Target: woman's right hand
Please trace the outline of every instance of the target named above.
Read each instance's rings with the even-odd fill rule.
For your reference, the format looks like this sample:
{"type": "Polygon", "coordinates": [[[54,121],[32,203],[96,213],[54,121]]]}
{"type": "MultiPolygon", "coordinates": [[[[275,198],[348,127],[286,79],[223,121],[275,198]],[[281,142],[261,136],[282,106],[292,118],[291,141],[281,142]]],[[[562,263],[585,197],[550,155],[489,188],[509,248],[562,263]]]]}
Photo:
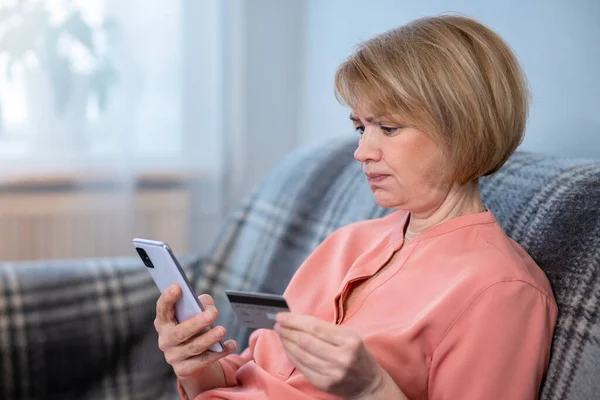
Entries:
{"type": "Polygon", "coordinates": [[[208,350],[210,346],[216,343],[225,336],[225,329],[221,326],[216,326],[205,333],[201,333],[203,329],[209,327],[216,319],[218,312],[211,296],[206,294],[199,296],[200,301],[206,310],[185,321],[178,323],[175,317],[175,304],[181,295],[181,289],[175,283],[162,293],[157,302],[156,313],[154,325],[159,337],[158,346],[163,353],[168,364],[170,364],[178,378],[183,382],[192,380],[202,374],[204,383],[212,387],[224,386],[224,382],[206,382],[206,377],[215,376],[213,380],[223,378],[222,370],[216,361],[232,353],[237,348],[237,343],[231,340],[224,343],[224,351],[219,353],[208,350]],[[211,374],[209,370],[219,368],[211,374]]]}

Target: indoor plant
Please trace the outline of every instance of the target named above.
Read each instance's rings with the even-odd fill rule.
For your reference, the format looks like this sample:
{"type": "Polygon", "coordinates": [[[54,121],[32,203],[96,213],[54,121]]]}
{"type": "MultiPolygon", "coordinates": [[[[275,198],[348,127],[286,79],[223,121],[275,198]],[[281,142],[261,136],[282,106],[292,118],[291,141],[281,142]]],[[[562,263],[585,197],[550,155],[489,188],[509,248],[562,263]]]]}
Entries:
{"type": "Polygon", "coordinates": [[[63,12],[62,18],[56,18],[51,7],[57,8],[56,1],[49,8],[49,3],[41,0],[21,0],[9,5],[0,6],[0,54],[4,59],[9,80],[17,65],[25,68],[29,115],[35,136],[45,135],[51,141],[56,141],[62,135],[68,140],[76,135],[82,135],[83,124],[89,104],[95,105],[99,111],[106,110],[110,89],[117,81],[117,74],[108,50],[115,37],[116,25],[112,19],[106,19],[98,26],[93,26],[86,21],[81,11],[73,1],[67,0],[60,4],[63,12]]]}

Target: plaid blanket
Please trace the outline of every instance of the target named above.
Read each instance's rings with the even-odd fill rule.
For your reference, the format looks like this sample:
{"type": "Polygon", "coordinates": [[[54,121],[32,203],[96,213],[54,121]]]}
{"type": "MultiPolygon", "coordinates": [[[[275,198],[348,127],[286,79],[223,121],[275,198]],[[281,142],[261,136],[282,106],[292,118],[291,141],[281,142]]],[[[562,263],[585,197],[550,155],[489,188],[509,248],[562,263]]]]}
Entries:
{"type": "MultiPolygon", "coordinates": [[[[157,335],[153,327],[155,304],[160,293],[139,259],[85,260],[60,262],[12,263],[0,264],[0,398],[5,400],[18,399],[148,399],[174,398],[173,374],[157,347],[157,335]]],[[[198,259],[187,258],[182,262],[190,275],[198,259]]]]}
{"type": "MultiPolygon", "coordinates": [[[[173,398],[173,375],[158,348],[152,322],[158,292],[141,263],[135,259],[120,260],[98,260],[27,264],[0,264],[0,399],[76,398],[97,399],[150,399],[173,398]]],[[[544,270],[552,283],[560,310],[549,371],[543,387],[542,399],[592,399],[600,392],[600,278],[600,163],[582,160],[569,160],[518,152],[496,175],[481,181],[484,200],[509,235],[522,244],[544,270]]],[[[229,218],[213,248],[204,259],[192,257],[183,263],[198,293],[208,292],[214,295],[220,311],[219,322],[228,327],[228,335],[245,344],[249,333],[238,324],[223,294],[225,288],[282,293],[296,269],[317,245],[336,229],[351,222],[383,216],[391,211],[377,206],[357,164],[352,159],[354,143],[345,141],[298,149],[284,159],[229,218]]]]}

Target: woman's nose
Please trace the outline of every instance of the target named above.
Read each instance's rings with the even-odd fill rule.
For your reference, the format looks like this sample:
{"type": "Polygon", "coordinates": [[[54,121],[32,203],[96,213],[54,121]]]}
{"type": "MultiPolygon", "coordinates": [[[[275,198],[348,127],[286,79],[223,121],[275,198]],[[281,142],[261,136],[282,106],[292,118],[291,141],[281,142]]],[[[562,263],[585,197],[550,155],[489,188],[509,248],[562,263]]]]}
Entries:
{"type": "Polygon", "coordinates": [[[381,157],[381,153],[375,135],[367,130],[361,135],[358,146],[354,153],[354,157],[358,162],[363,163],[369,161],[379,161],[381,157]]]}

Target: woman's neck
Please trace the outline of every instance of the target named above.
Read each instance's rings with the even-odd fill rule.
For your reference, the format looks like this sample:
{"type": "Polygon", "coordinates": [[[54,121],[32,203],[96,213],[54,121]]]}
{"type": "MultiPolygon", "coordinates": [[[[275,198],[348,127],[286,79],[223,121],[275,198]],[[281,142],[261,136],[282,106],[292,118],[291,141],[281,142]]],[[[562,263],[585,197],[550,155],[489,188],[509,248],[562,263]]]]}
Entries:
{"type": "Polygon", "coordinates": [[[479,213],[486,210],[480,196],[479,186],[477,182],[472,182],[462,186],[455,185],[450,190],[444,201],[436,209],[418,212],[411,212],[410,219],[405,235],[405,241],[409,241],[420,233],[430,228],[460,216],[479,213]]]}

